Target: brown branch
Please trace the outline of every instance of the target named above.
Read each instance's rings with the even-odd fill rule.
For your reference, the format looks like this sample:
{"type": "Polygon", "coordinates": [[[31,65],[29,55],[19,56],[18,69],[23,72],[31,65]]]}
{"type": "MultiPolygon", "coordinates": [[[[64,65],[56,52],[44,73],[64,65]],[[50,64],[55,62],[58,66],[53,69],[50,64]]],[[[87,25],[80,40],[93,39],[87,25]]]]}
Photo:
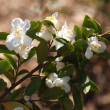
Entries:
{"type": "Polygon", "coordinates": [[[110,30],[100,35],[102,37],[108,37],[106,36],[110,34],[110,30]]]}
{"type": "Polygon", "coordinates": [[[9,89],[8,88],[6,92],[4,92],[4,93],[0,98],[1,101],[4,97],[6,97],[7,94],[10,93],[11,89],[12,90],[18,85],[28,78],[31,77],[32,74],[38,70],[43,66],[51,62],[47,62],[43,64],[40,64],[31,71],[25,76],[18,81],[13,84],[9,89]]]}

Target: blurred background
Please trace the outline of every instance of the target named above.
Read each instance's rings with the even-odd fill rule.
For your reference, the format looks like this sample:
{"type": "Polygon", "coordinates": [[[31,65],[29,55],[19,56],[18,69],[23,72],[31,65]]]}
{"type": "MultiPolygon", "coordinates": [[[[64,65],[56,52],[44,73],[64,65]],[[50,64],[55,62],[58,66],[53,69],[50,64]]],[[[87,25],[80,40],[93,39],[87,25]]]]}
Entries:
{"type": "MultiPolygon", "coordinates": [[[[59,12],[58,18],[58,22],[57,27],[60,29],[64,22],[67,21],[69,27],[72,28],[73,28],[74,24],[81,26],[83,20],[85,15],[89,15],[89,16],[97,21],[101,24],[103,28],[103,32],[110,30],[110,0],[0,0],[0,31],[4,31],[9,32],[11,31],[11,22],[13,18],[19,17],[23,19],[36,20],[36,21],[46,17],[47,16],[51,16],[55,11],[59,12]]],[[[92,80],[99,86],[100,90],[99,92],[89,92],[84,98],[85,103],[84,108],[83,110],[110,110],[110,60],[105,60],[105,59],[94,56],[92,60],[90,61],[90,65],[88,65],[88,73],[92,80]]],[[[36,63],[35,65],[36,62],[32,61],[28,61],[27,63],[22,66],[22,68],[29,68],[29,70],[30,70],[35,67],[36,63]]],[[[40,105],[39,105],[42,110],[49,110],[45,108],[44,108],[40,105]]],[[[109,52],[110,51],[110,47],[108,47],[109,52]]]]}

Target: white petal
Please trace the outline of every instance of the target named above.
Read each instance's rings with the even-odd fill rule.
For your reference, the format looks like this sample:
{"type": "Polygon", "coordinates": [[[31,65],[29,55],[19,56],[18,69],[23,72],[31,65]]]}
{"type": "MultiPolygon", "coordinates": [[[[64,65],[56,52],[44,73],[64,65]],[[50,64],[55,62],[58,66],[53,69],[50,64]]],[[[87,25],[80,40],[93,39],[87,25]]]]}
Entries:
{"type": "Polygon", "coordinates": [[[56,40],[54,40],[54,44],[56,48],[56,50],[57,50],[63,46],[64,44],[61,43],[56,40]]]}
{"type": "Polygon", "coordinates": [[[58,77],[59,76],[55,73],[51,73],[49,76],[49,79],[53,81],[57,79],[58,77]]]}
{"type": "Polygon", "coordinates": [[[104,42],[100,41],[98,42],[101,46],[100,50],[97,52],[100,53],[104,52],[106,48],[106,44],[104,42]]]}
{"type": "Polygon", "coordinates": [[[90,59],[92,57],[93,53],[88,47],[85,53],[85,57],[88,59],[90,59]]]}
{"type": "Polygon", "coordinates": [[[68,76],[66,76],[62,78],[63,81],[67,83],[70,79],[70,77],[68,76]]]}
{"type": "Polygon", "coordinates": [[[24,108],[22,107],[17,107],[12,110],[24,110],[24,108]]]}
{"type": "Polygon", "coordinates": [[[18,27],[21,27],[22,26],[24,22],[23,23],[22,19],[18,18],[16,18],[12,20],[12,30],[18,27]]]}
{"type": "Polygon", "coordinates": [[[67,83],[64,84],[64,89],[66,93],[70,92],[70,85],[67,83]]]}
{"type": "Polygon", "coordinates": [[[62,25],[62,30],[63,32],[68,29],[68,27],[66,21],[65,22],[63,26],[62,25]]]}
{"type": "Polygon", "coordinates": [[[46,82],[46,85],[50,88],[54,87],[52,81],[50,79],[46,79],[45,84],[46,82]]]}
{"type": "Polygon", "coordinates": [[[7,36],[6,42],[6,46],[9,50],[13,51],[12,50],[20,44],[20,39],[17,37],[13,36],[13,34],[11,34],[7,36]]]}
{"type": "Polygon", "coordinates": [[[57,18],[58,14],[58,12],[56,12],[51,15],[56,18],[57,18]]]}
{"type": "Polygon", "coordinates": [[[36,35],[46,40],[46,41],[50,41],[52,37],[52,34],[48,32],[42,32],[44,33],[40,32],[37,32],[36,35]]]}
{"type": "Polygon", "coordinates": [[[29,20],[25,20],[22,28],[23,32],[26,33],[26,32],[30,27],[30,21],[29,20]]]}
{"type": "Polygon", "coordinates": [[[32,42],[32,38],[28,37],[30,36],[24,35],[23,35],[21,39],[21,43],[27,46],[30,46],[32,42]]]}
{"type": "Polygon", "coordinates": [[[88,45],[89,45],[93,42],[98,42],[98,38],[96,36],[94,37],[90,37],[88,40],[88,45]]]}

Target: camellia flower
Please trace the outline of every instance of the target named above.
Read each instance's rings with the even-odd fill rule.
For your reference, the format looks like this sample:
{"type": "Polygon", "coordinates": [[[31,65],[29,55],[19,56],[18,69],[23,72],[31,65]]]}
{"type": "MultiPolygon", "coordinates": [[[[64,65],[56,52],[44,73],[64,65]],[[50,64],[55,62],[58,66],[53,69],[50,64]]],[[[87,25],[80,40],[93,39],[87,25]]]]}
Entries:
{"type": "Polygon", "coordinates": [[[12,33],[11,34],[7,36],[6,43],[6,47],[10,50],[12,51],[13,50],[18,46],[21,44],[28,46],[30,46],[32,42],[32,38],[30,38],[30,37],[26,35],[26,31],[30,28],[30,21],[28,20],[23,21],[19,18],[16,18],[12,20],[12,33]]]}
{"type": "Polygon", "coordinates": [[[92,57],[93,53],[93,52],[100,53],[104,52],[106,48],[106,46],[104,42],[100,41],[98,41],[97,37],[90,37],[88,40],[88,45],[89,45],[85,53],[85,56],[88,60],[89,59],[92,57]]]}
{"type": "Polygon", "coordinates": [[[12,110],[24,110],[24,108],[22,107],[17,107],[12,110]]]}
{"type": "Polygon", "coordinates": [[[65,91],[67,94],[70,90],[70,84],[69,86],[68,82],[70,79],[70,77],[68,76],[62,78],[58,78],[58,75],[55,73],[51,73],[47,79],[46,80],[46,84],[49,88],[56,87],[60,87],[60,88],[65,90],[65,91]]]}
{"type": "Polygon", "coordinates": [[[59,12],[55,12],[55,13],[51,15],[53,16],[49,16],[45,18],[45,19],[50,21],[54,23],[54,25],[56,25],[58,21],[57,19],[58,13],[59,12]]]}
{"type": "MultiPolygon", "coordinates": [[[[67,23],[65,21],[64,25],[63,25],[61,30],[56,33],[57,38],[62,38],[68,41],[72,41],[75,37],[76,36],[76,32],[73,30],[68,29],[67,23]]],[[[56,49],[58,49],[63,46],[63,44],[55,40],[54,43],[55,43],[56,49]]]]}
{"type": "Polygon", "coordinates": [[[55,73],[51,73],[47,79],[46,80],[46,85],[50,88],[54,87],[55,85],[55,81],[58,77],[59,76],[55,73]]]}
{"type": "Polygon", "coordinates": [[[27,59],[28,58],[28,54],[33,47],[33,44],[29,45],[31,46],[27,46],[25,45],[21,44],[15,48],[16,53],[18,53],[22,58],[27,59]]]}

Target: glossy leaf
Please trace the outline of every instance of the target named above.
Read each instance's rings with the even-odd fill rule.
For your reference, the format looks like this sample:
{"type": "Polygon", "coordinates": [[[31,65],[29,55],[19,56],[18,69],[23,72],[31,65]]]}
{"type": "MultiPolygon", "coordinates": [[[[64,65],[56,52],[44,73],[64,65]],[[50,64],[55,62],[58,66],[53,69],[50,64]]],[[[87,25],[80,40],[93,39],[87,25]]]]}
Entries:
{"type": "Polygon", "coordinates": [[[14,68],[15,69],[17,69],[17,61],[15,60],[16,59],[11,56],[12,55],[6,54],[4,54],[4,55],[10,63],[14,68]]]}
{"type": "Polygon", "coordinates": [[[10,33],[4,32],[0,32],[0,40],[6,40],[6,39],[9,34],[10,33]]]}
{"type": "Polygon", "coordinates": [[[18,102],[14,101],[10,101],[1,103],[6,109],[7,110],[12,110],[17,107],[23,107],[24,110],[30,110],[28,107],[18,102]]]}
{"type": "Polygon", "coordinates": [[[26,69],[22,69],[22,71],[21,69],[17,75],[18,76],[23,75],[28,73],[30,72],[26,69]]]}
{"type": "Polygon", "coordinates": [[[83,27],[82,30],[84,34],[87,38],[91,36],[92,36],[92,34],[96,31],[94,29],[88,28],[83,27]]]}
{"type": "Polygon", "coordinates": [[[4,82],[4,80],[0,78],[0,92],[4,90],[6,88],[7,84],[8,83],[4,82]]]}
{"type": "Polygon", "coordinates": [[[13,92],[11,95],[10,99],[12,100],[18,98],[21,93],[23,93],[23,88],[20,88],[14,91],[13,92]]]}
{"type": "Polygon", "coordinates": [[[62,78],[63,77],[72,75],[74,71],[74,66],[72,65],[68,65],[58,71],[58,77],[62,78]]]}
{"type": "Polygon", "coordinates": [[[100,90],[95,83],[91,80],[90,81],[91,86],[90,90],[96,91],[100,91],[100,90]]]}
{"type": "Polygon", "coordinates": [[[101,41],[105,42],[105,43],[110,45],[110,41],[103,37],[98,36],[97,38],[101,41]]]}
{"type": "Polygon", "coordinates": [[[76,33],[75,41],[76,40],[77,42],[78,39],[82,39],[82,32],[80,28],[76,25],[74,25],[74,29],[76,33]]]}
{"type": "Polygon", "coordinates": [[[73,110],[74,106],[72,101],[69,97],[64,95],[64,96],[59,99],[60,104],[64,107],[62,108],[65,108],[65,110],[73,110]]]}
{"type": "Polygon", "coordinates": [[[0,63],[0,74],[3,74],[7,72],[10,68],[10,63],[9,62],[5,60],[1,60],[0,63]]]}
{"type": "Polygon", "coordinates": [[[75,105],[77,109],[78,110],[83,110],[83,98],[80,92],[77,88],[76,86],[71,86],[73,87],[72,90],[73,97],[75,105]]]}
{"type": "Polygon", "coordinates": [[[33,103],[32,106],[33,106],[33,110],[41,110],[37,105],[33,103]]]}
{"type": "Polygon", "coordinates": [[[36,90],[37,92],[41,84],[41,80],[40,76],[37,77],[35,77],[31,79],[31,81],[28,85],[25,90],[25,95],[30,96],[36,92],[36,90]]]}
{"type": "Polygon", "coordinates": [[[43,62],[47,59],[49,51],[49,49],[46,41],[42,39],[42,41],[40,43],[37,48],[37,59],[38,63],[42,63],[43,62]]]}
{"type": "Polygon", "coordinates": [[[54,99],[58,99],[64,95],[65,91],[64,90],[59,88],[60,87],[55,87],[48,89],[45,93],[44,92],[43,99],[54,100],[54,99]]]}

